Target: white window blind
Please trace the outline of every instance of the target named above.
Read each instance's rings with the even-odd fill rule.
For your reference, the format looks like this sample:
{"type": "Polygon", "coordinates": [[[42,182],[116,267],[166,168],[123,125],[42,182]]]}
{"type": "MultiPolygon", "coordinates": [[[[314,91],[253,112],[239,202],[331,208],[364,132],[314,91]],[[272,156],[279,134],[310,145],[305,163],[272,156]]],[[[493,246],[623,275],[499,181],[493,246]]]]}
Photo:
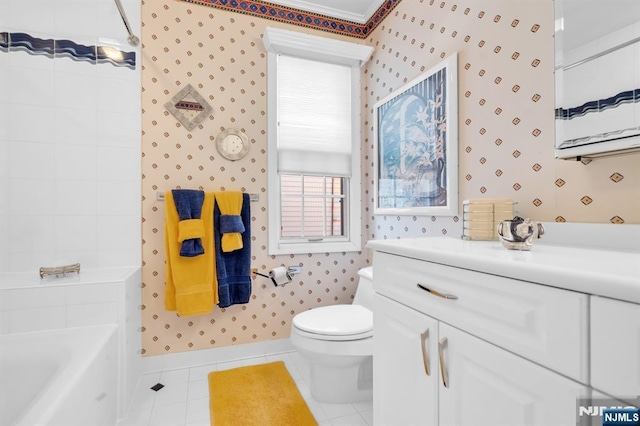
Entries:
{"type": "Polygon", "coordinates": [[[278,54],[277,90],[278,132],[278,172],[283,173],[297,173],[351,176],[352,126],[352,118],[351,67],[349,66],[311,60],[283,54],[278,54]]]}

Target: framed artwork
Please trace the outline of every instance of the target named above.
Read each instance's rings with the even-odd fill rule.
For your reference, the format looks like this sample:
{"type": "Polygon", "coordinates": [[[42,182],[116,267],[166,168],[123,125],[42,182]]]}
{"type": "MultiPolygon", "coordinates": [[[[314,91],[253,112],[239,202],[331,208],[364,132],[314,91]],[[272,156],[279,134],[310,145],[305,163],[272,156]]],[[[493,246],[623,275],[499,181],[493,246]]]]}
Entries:
{"type": "Polygon", "coordinates": [[[375,199],[374,214],[395,215],[438,215],[453,216],[458,214],[458,121],[457,54],[454,54],[374,105],[374,195],[375,199]]]}

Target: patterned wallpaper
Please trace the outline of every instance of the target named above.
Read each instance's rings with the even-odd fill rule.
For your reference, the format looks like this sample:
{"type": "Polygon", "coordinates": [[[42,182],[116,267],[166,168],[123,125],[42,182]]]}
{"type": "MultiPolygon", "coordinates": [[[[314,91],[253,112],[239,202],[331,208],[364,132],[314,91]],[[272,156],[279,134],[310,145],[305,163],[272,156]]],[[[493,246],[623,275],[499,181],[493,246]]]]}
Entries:
{"type": "Polygon", "coordinates": [[[599,159],[588,163],[556,160],[553,155],[554,139],[553,42],[553,8],[551,0],[496,0],[480,1],[404,0],[387,17],[368,40],[377,50],[366,68],[365,106],[368,120],[364,154],[368,165],[365,178],[370,218],[368,238],[373,239],[434,235],[462,236],[462,217],[436,217],[373,216],[372,105],[451,54],[458,52],[459,77],[459,200],[486,197],[510,198],[517,202],[516,209],[520,215],[542,221],[617,223],[640,224],[640,154],[599,159]]]}
{"type": "MultiPolygon", "coordinates": [[[[292,315],[312,307],[351,301],[359,268],[370,263],[369,250],[358,253],[271,256],[267,255],[266,154],[266,55],[260,38],[267,25],[341,39],[346,37],[224,10],[168,0],[143,1],[143,95],[143,349],[146,356],[289,337],[292,315]],[[260,200],[252,204],[253,265],[264,271],[280,265],[300,265],[303,271],[287,287],[274,287],[265,279],[254,280],[253,297],[249,304],[214,310],[211,315],[181,318],[164,310],[164,254],[163,239],[164,203],[156,201],[156,193],[177,187],[213,190],[240,190],[260,194],[260,200]],[[162,106],[189,82],[213,107],[213,113],[189,133],[162,106]],[[252,141],[248,156],[234,163],[223,159],[214,148],[215,137],[228,126],[242,129],[252,141]]],[[[461,236],[463,222],[456,217],[373,216],[372,105],[455,51],[459,53],[459,168],[460,198],[509,197],[517,201],[520,214],[544,221],[640,223],[640,154],[600,159],[587,164],[553,159],[553,25],[551,0],[453,0],[402,0],[366,40],[349,39],[375,46],[373,59],[363,68],[363,239],[440,235],[461,236]]]]}
{"type": "Polygon", "coordinates": [[[266,54],[260,37],[268,25],[348,40],[344,37],[232,12],[169,0],[155,0],[143,2],[143,101],[143,213],[143,350],[146,355],[152,355],[270,340],[288,337],[292,315],[316,306],[350,302],[353,296],[358,269],[367,263],[366,253],[344,253],[280,256],[269,256],[267,251],[266,54]],[[214,309],[213,314],[182,318],[164,309],[165,252],[163,243],[164,203],[156,200],[156,194],[177,187],[211,191],[236,190],[259,194],[259,201],[252,203],[252,264],[264,273],[276,266],[300,265],[303,272],[285,287],[274,287],[268,279],[260,277],[253,281],[253,296],[248,304],[214,309]],[[213,113],[189,133],[163,106],[187,84],[191,84],[213,108],[213,113]],[[215,147],[215,137],[227,127],[242,129],[251,141],[248,156],[234,162],[221,158],[215,147]]]}

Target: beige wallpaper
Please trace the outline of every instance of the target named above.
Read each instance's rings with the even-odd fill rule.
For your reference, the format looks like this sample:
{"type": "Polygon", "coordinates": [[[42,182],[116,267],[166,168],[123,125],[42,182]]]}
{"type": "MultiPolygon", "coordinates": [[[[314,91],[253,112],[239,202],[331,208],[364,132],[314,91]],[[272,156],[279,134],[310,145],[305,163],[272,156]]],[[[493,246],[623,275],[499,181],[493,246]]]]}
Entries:
{"type": "Polygon", "coordinates": [[[351,302],[357,272],[367,261],[365,253],[276,256],[267,255],[266,118],[266,54],[260,38],[267,25],[339,38],[344,37],[222,10],[168,0],[143,2],[143,312],[143,349],[146,356],[289,337],[291,318],[297,313],[315,306],[351,302]],[[275,288],[267,279],[259,277],[254,282],[252,299],[248,304],[215,309],[211,315],[182,318],[164,309],[165,256],[163,242],[164,204],[156,199],[156,194],[176,187],[198,189],[207,191],[236,190],[259,194],[260,200],[252,203],[252,264],[264,272],[279,265],[299,265],[303,270],[290,285],[275,288]],[[213,106],[213,113],[190,133],[163,107],[188,82],[213,106]],[[249,154],[241,160],[232,162],[220,157],[213,141],[221,131],[230,127],[242,129],[251,141],[249,154]]]}
{"type": "MultiPolygon", "coordinates": [[[[351,301],[358,269],[369,263],[369,253],[272,256],[267,255],[266,156],[266,55],[260,39],[266,25],[342,39],[346,37],[182,2],[167,0],[143,1],[143,327],[143,351],[149,355],[216,347],[288,337],[292,315],[312,307],[351,301]],[[260,201],[252,203],[253,265],[264,271],[279,265],[302,265],[302,274],[286,287],[273,287],[265,278],[254,281],[252,301],[245,305],[216,310],[210,315],[183,318],[164,310],[163,202],[156,201],[156,193],[177,187],[211,190],[241,190],[260,194],[260,201]],[[213,107],[213,113],[191,132],[180,126],[162,105],[189,82],[213,107]],[[234,163],[219,157],[213,142],[218,133],[229,127],[241,128],[251,140],[250,155],[234,163]]],[[[447,234],[459,238],[463,225],[457,217],[425,217],[373,216],[372,184],[373,160],[371,105],[453,52],[459,53],[459,162],[460,200],[478,197],[509,197],[517,200],[520,214],[545,221],[640,223],[640,154],[596,160],[588,164],[553,159],[553,25],[551,0],[461,0],[455,1],[403,0],[367,40],[349,40],[373,45],[377,51],[363,71],[364,140],[363,145],[363,239],[447,234]]]]}

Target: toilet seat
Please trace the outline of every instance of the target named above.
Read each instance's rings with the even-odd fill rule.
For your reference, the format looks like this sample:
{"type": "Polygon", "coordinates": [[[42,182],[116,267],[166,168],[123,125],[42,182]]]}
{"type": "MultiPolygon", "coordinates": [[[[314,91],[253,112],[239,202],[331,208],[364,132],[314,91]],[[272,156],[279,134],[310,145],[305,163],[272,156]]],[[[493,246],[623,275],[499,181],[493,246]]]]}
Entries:
{"type": "Polygon", "coordinates": [[[367,338],[373,336],[373,313],[368,309],[359,305],[334,305],[312,309],[298,314],[293,319],[293,325],[302,336],[322,340],[357,340],[367,338]]]}

